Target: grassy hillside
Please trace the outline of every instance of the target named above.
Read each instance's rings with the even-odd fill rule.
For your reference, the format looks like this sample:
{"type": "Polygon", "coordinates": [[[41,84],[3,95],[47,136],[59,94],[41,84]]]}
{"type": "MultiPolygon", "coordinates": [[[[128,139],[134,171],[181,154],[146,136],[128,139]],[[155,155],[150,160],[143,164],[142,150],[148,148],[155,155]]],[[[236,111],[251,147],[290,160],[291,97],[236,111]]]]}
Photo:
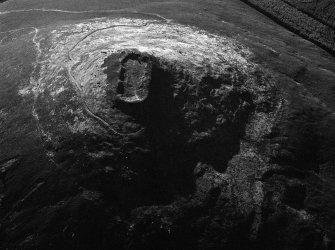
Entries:
{"type": "MultiPolygon", "coordinates": [[[[335,250],[335,126],[335,58],[319,47],[295,34],[240,0],[10,0],[0,4],[0,108],[0,249],[125,249],[129,250],[150,249],[204,249],[275,250],[298,249],[335,250]],[[136,65],[142,62],[151,68],[151,81],[143,90],[149,92],[147,102],[128,104],[121,101],[125,90],[140,86],[127,80],[136,78],[136,65]],[[121,21],[116,18],[132,18],[132,26],[141,21],[137,18],[152,19],[157,14],[172,22],[158,21],[155,25],[127,27],[106,26],[121,21]],[[238,44],[237,49],[257,68],[248,75],[242,74],[234,60],[240,55],[231,52],[229,44],[238,44]],[[155,48],[156,57],[137,52],[106,55],[101,46],[117,51],[132,48],[155,48]],[[221,69],[228,62],[234,66],[227,68],[227,73],[213,76],[209,62],[216,58],[215,65],[221,69]],[[160,60],[156,53],[188,59],[181,67],[177,60],[160,60]],[[120,136],[109,128],[130,132],[145,127],[133,136],[120,136]],[[152,14],[109,12],[105,11],[124,8],[152,14]],[[179,70],[190,64],[196,66],[192,74],[179,70]],[[107,68],[96,67],[100,59],[106,62],[107,68]],[[208,72],[198,82],[194,80],[202,71],[208,72]],[[106,128],[99,116],[108,121],[106,128]],[[25,10],[20,12],[4,10],[25,10]],[[182,30],[198,31],[188,33],[182,30]]],[[[282,13],[274,1],[269,1],[275,17],[280,14],[307,34],[312,28],[303,17],[300,23],[293,19],[299,13],[314,19],[289,5],[282,13]]],[[[141,68],[141,77],[147,73],[141,68]]]]}
{"type": "Polygon", "coordinates": [[[289,4],[284,1],[280,0],[241,0],[251,5],[260,11],[269,16],[275,20],[282,25],[288,28],[297,34],[309,40],[323,48],[329,52],[334,55],[335,53],[335,31],[331,26],[324,23],[301,11],[289,4]]]}
{"type": "MultiPolygon", "coordinates": [[[[111,9],[132,8],[141,5],[143,5],[154,2],[157,3],[168,2],[165,0],[118,0],[120,1],[112,0],[94,0],[90,1],[88,0],[66,1],[62,0],[58,1],[48,0],[40,1],[42,0],[23,0],[19,1],[11,0],[2,4],[1,8],[5,10],[8,9],[19,9],[42,8],[51,8],[71,10],[88,10],[107,9],[111,9]]],[[[179,1],[173,1],[176,2],[181,2],[179,1]]]]}

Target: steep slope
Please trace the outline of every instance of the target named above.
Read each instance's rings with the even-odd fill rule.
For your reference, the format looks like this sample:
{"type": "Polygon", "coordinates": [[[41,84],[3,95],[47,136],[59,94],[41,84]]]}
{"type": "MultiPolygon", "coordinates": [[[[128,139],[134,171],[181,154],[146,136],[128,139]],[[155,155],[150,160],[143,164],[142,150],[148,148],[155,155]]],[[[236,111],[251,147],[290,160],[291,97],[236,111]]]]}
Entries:
{"type": "Polygon", "coordinates": [[[0,167],[1,173],[0,248],[19,249],[276,249],[333,249],[335,243],[334,226],[335,131],[333,126],[335,117],[335,59],[320,48],[286,30],[240,1],[191,1],[186,2],[112,1],[95,3],[95,10],[83,4],[80,10],[73,10],[76,4],[66,1],[32,1],[34,9],[19,9],[30,1],[7,1],[0,13],[0,167]],[[63,5],[63,9],[46,9],[63,5]]]}

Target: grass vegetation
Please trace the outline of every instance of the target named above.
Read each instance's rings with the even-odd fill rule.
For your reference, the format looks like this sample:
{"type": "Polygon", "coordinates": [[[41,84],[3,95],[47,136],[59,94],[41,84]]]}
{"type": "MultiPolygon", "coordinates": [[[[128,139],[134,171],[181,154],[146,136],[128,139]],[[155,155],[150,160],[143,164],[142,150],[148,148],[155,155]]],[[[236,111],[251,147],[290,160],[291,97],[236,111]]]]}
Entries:
{"type": "Polygon", "coordinates": [[[295,7],[301,11],[308,14],[321,21],[333,27],[334,29],[335,25],[335,1],[331,0],[283,0],[287,3],[295,7]]]}
{"type": "MultiPolygon", "coordinates": [[[[138,204],[165,204],[181,194],[185,197],[193,187],[194,177],[188,174],[198,160],[204,159],[221,171],[231,156],[239,149],[241,128],[229,124],[227,132],[218,129],[214,143],[205,144],[210,154],[205,154],[204,145],[182,151],[185,144],[183,137],[175,134],[188,134],[175,125],[176,103],[184,103],[185,97],[174,103],[173,94],[166,82],[170,81],[170,74],[157,70],[155,74],[154,105],[144,113],[150,115],[149,125],[154,128],[158,149],[163,148],[168,154],[157,153],[164,165],[150,169],[136,178],[139,160],[145,168],[151,160],[148,150],[135,147],[132,141],[126,141],[126,147],[115,141],[99,145],[105,138],[84,133],[73,135],[62,127],[63,123],[54,121],[66,122],[70,116],[45,115],[43,122],[58,135],[62,134],[63,138],[57,145],[54,162],[49,159],[52,147],[41,138],[38,124],[32,114],[33,105],[39,114],[64,107],[77,107],[70,88],[55,103],[47,92],[43,99],[37,99],[34,105],[34,95],[21,95],[21,90],[30,83],[30,77],[34,72],[34,63],[37,59],[37,47],[33,40],[35,27],[39,29],[38,40],[57,26],[77,23],[87,19],[108,16],[112,18],[122,14],[46,12],[32,11],[0,15],[0,166],[14,161],[18,164],[12,167],[0,181],[0,199],[3,192],[3,204],[0,208],[0,249],[62,249],[103,249],[104,244],[120,250],[129,231],[128,222],[123,221],[125,209],[132,202],[138,204]],[[228,138],[225,143],[218,144],[226,133],[228,138]],[[176,141],[170,149],[170,138],[176,141]],[[167,156],[175,152],[173,160],[167,156]],[[109,154],[112,147],[115,154],[109,154]],[[195,157],[185,157],[186,153],[195,157]],[[128,170],[122,166],[133,167],[128,170]],[[145,174],[153,176],[149,179],[145,174]]],[[[291,161],[294,167],[305,167],[313,169],[333,158],[334,120],[315,108],[318,99],[333,112],[335,108],[335,58],[313,44],[293,34],[239,0],[176,0],[172,2],[156,0],[10,0],[0,5],[0,12],[11,9],[54,8],[65,10],[97,10],[129,8],[144,12],[157,13],[178,23],[196,26],[219,35],[233,37],[253,51],[255,63],[269,70],[277,82],[278,88],[291,106],[292,111],[287,125],[291,130],[286,134],[273,133],[274,140],[288,144],[294,154],[290,159],[290,152],[282,150],[275,161],[291,161]]],[[[207,236],[201,239],[201,250],[207,243],[224,244],[235,234],[239,245],[249,228],[240,217],[230,218],[234,213],[235,196],[231,200],[216,198],[221,189],[214,188],[206,198],[211,205],[198,206],[198,202],[184,203],[181,198],[175,202],[186,209],[172,206],[167,211],[158,205],[150,210],[140,209],[135,211],[134,218],[142,218],[131,233],[127,242],[133,246],[126,249],[161,249],[167,246],[141,247],[139,243],[153,242],[166,243],[151,232],[163,232],[162,238],[167,241],[166,232],[170,232],[161,227],[161,221],[174,230],[171,235],[187,243],[200,240],[192,234],[205,227],[207,236]],[[166,220],[154,215],[176,214],[176,218],[166,220]],[[140,231],[148,228],[142,242],[140,231]],[[217,199],[224,208],[214,206],[217,199]],[[170,220],[182,223],[169,226],[170,220]],[[207,228],[207,218],[214,218],[207,228]]],[[[324,231],[334,236],[335,229],[332,223],[334,217],[333,185],[317,182],[318,178],[311,177],[312,184],[306,184],[306,190],[316,190],[306,200],[306,211],[315,211],[315,221],[320,221],[320,240],[324,231]]],[[[212,129],[216,123],[224,123],[224,119],[211,119],[220,107],[208,98],[202,100],[197,107],[190,97],[188,120],[198,122],[191,126],[212,129]],[[195,120],[192,111],[202,119],[195,120]]],[[[265,227],[261,240],[268,244],[263,249],[279,248],[287,243],[286,235],[294,235],[295,221],[286,215],[288,210],[284,209],[284,215],[278,214],[279,221],[284,216],[288,222],[278,229],[269,230],[265,227]],[[281,228],[287,228],[287,233],[283,237],[281,228]]],[[[235,113],[240,117],[249,112],[246,105],[240,105],[239,96],[248,101],[247,92],[241,91],[241,95],[233,91],[223,99],[223,107],[243,106],[246,112],[235,113]],[[236,103],[231,106],[225,103],[236,103]]],[[[305,193],[298,190],[289,191],[293,196],[284,196],[286,205],[299,209],[303,206],[305,193]]],[[[300,25],[295,19],[297,9],[287,4],[291,12],[281,14],[308,34],[310,27],[302,18],[300,25]]],[[[251,157],[239,163],[233,173],[239,176],[253,170],[251,157]]],[[[205,176],[200,192],[210,187],[211,182],[205,182],[206,176],[217,178],[213,173],[199,167],[197,174],[205,176]]],[[[255,174],[251,173],[248,178],[238,180],[237,190],[246,190],[253,185],[250,181],[255,174]]],[[[209,89],[198,83],[196,92],[202,98],[209,89]]],[[[310,235],[308,230],[305,236],[313,240],[318,238],[319,234],[310,235]]],[[[281,178],[281,173],[270,172],[272,178],[281,178]]],[[[321,166],[332,174],[333,165],[321,166]]],[[[206,137],[208,133],[197,133],[198,140],[206,137]]],[[[270,107],[264,102],[260,109],[265,112],[270,107]]],[[[263,205],[269,211],[275,206],[270,203],[263,205]]],[[[178,249],[191,249],[190,244],[185,244],[178,249]]],[[[181,98],[188,93],[180,87],[181,98]]],[[[272,15],[279,16],[277,9],[272,15]]],[[[48,47],[41,46],[43,52],[48,47]]],[[[273,179],[279,183],[283,179],[273,179]]],[[[245,221],[252,222],[249,216],[245,221]]]]}
{"type": "Polygon", "coordinates": [[[277,22],[291,30],[297,34],[309,40],[328,51],[330,53],[334,55],[335,53],[335,31],[332,27],[301,11],[285,1],[279,0],[241,0],[251,5],[260,11],[277,21],[277,22]]]}

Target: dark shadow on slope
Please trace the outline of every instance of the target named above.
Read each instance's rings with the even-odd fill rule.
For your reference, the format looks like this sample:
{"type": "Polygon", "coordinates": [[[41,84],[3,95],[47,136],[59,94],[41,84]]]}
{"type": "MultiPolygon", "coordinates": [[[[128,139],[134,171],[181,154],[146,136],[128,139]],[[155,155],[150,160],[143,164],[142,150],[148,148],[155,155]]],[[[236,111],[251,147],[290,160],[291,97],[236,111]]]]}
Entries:
{"type": "Polygon", "coordinates": [[[253,110],[252,97],[249,92],[238,88],[228,91],[221,89],[222,85],[226,84],[224,79],[215,79],[209,76],[205,76],[200,83],[196,83],[191,77],[182,72],[177,71],[170,65],[161,65],[156,58],[151,58],[152,62],[151,78],[148,97],[143,103],[127,103],[117,100],[115,107],[132,118],[146,130],[142,138],[133,138],[137,147],[144,147],[149,143],[150,153],[144,158],[140,155],[128,164],[139,176],[137,190],[143,196],[148,196],[145,200],[145,205],[160,204],[168,204],[177,196],[185,196],[193,192],[194,185],[193,172],[194,168],[199,161],[212,165],[217,171],[224,172],[230,159],[239,152],[240,141],[244,134],[246,124],[250,114],[253,110]]]}

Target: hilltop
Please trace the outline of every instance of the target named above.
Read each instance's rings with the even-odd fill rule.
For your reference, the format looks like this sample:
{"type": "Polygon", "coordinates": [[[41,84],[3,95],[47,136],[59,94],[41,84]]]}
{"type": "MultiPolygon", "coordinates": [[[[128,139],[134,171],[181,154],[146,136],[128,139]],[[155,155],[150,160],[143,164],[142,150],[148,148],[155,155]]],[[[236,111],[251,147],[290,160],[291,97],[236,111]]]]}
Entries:
{"type": "MultiPolygon", "coordinates": [[[[0,5],[0,249],[204,249],[274,250],[298,249],[327,250],[335,248],[335,127],[335,58],[328,52],[297,34],[304,31],[301,27],[310,20],[317,25],[331,27],[287,3],[290,12],[275,12],[262,1],[257,10],[238,0],[198,0],[172,1],[126,0],[72,1],[10,0],[0,5]],[[293,17],[303,16],[299,28],[292,32],[271,19],[282,15],[295,25],[293,17]]],[[[276,7],[280,1],[266,1],[276,7]]]]}

